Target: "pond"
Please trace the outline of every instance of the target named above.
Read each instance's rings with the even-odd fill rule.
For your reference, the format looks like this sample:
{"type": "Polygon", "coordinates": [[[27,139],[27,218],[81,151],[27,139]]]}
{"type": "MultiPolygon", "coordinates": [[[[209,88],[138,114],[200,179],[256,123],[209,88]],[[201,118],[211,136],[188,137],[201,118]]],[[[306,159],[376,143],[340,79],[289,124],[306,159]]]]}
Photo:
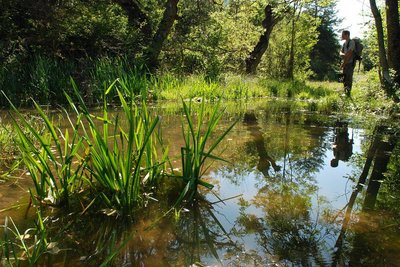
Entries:
{"type": "MultiPolygon", "coordinates": [[[[382,185],[390,158],[394,156],[393,129],[343,115],[329,116],[323,114],[294,112],[286,108],[275,108],[272,102],[252,106],[236,107],[239,111],[227,111],[218,126],[217,133],[227,128],[236,119],[240,120],[224,140],[218,152],[227,162],[219,161],[211,165],[205,179],[215,187],[211,190],[203,188],[200,192],[201,198],[179,211],[173,211],[163,216],[175,202],[158,200],[158,195],[150,198],[145,208],[136,212],[133,221],[104,210],[104,214],[92,214],[49,208],[45,222],[56,248],[40,262],[45,266],[97,266],[116,250],[117,254],[110,265],[115,266],[362,266],[400,266],[400,234],[397,210],[379,202],[378,193],[389,195],[392,206],[396,206],[400,196],[382,185]]],[[[27,188],[31,185],[28,177],[22,175],[17,182],[11,181],[1,184],[0,204],[3,222],[6,216],[11,216],[21,228],[27,228],[34,216],[32,208],[28,209],[29,195],[27,188]],[[21,207],[12,209],[6,208],[17,204],[21,207]]],[[[160,105],[153,108],[161,117],[163,137],[169,145],[173,167],[179,168],[179,152],[183,142],[181,124],[181,111],[160,105]]],[[[169,191],[172,200],[180,192],[169,191]]]]}

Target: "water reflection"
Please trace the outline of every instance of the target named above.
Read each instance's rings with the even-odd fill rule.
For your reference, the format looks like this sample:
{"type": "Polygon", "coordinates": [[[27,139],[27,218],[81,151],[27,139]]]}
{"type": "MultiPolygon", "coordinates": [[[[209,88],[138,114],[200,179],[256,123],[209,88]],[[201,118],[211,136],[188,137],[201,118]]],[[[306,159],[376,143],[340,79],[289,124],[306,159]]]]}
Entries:
{"type": "Polygon", "coordinates": [[[270,176],[269,172],[271,165],[275,172],[279,172],[281,170],[281,166],[277,165],[275,160],[269,155],[265,147],[265,142],[264,137],[254,112],[246,112],[244,115],[243,123],[246,125],[252,137],[256,147],[259,160],[258,159],[257,169],[266,177],[270,176]]]}
{"type": "Polygon", "coordinates": [[[353,133],[350,139],[349,137],[348,126],[348,122],[343,122],[338,120],[335,124],[335,130],[334,142],[332,146],[333,153],[334,157],[331,161],[331,167],[337,167],[339,163],[339,160],[344,161],[348,161],[352,154],[353,146],[353,133]]]}
{"type": "Polygon", "coordinates": [[[398,252],[400,248],[398,237],[400,233],[397,231],[394,244],[390,244],[381,238],[387,234],[385,230],[380,229],[382,222],[380,218],[384,218],[388,215],[374,208],[375,206],[381,185],[384,181],[388,166],[391,157],[397,141],[392,129],[388,129],[385,125],[377,125],[374,130],[371,142],[367,151],[367,157],[364,164],[363,169],[349,200],[342,222],[342,226],[335,245],[335,251],[332,262],[332,266],[342,266],[346,265],[355,266],[379,266],[385,262],[385,266],[397,266],[400,262],[390,251],[392,250],[398,252]],[[353,218],[355,223],[351,226],[353,209],[356,202],[357,197],[366,185],[367,189],[361,207],[361,212],[358,213],[358,220],[353,218]],[[350,238],[346,239],[346,233],[350,230],[350,238]],[[346,243],[349,239],[353,243],[346,243]]]}
{"type": "Polygon", "coordinates": [[[43,262],[47,262],[49,266],[57,266],[62,263],[66,266],[98,266],[100,262],[104,262],[114,251],[119,251],[118,255],[106,266],[193,266],[201,266],[205,262],[214,262],[220,266],[224,265],[220,251],[226,251],[234,255],[240,254],[241,249],[239,245],[231,239],[229,234],[219,220],[217,213],[213,208],[213,204],[202,198],[189,205],[178,214],[171,213],[165,216],[160,215],[160,210],[166,210],[157,203],[153,203],[139,213],[136,219],[102,215],[90,215],[81,216],[77,214],[54,214],[47,220],[46,225],[53,238],[59,238],[58,246],[62,249],[59,255],[47,255],[43,262]]]}
{"type": "MultiPolygon", "coordinates": [[[[284,112],[274,114],[267,110],[245,111],[241,122],[228,137],[223,157],[234,164],[222,167],[218,166],[207,177],[215,186],[215,193],[201,192],[204,197],[188,206],[184,210],[161,217],[174,203],[152,203],[146,208],[137,212],[134,220],[96,215],[63,214],[53,213],[46,221],[51,233],[51,241],[59,242],[62,252],[57,256],[46,255],[59,265],[70,266],[97,266],[122,245],[124,245],[109,266],[189,266],[193,264],[216,266],[265,266],[269,265],[298,266],[400,266],[398,255],[400,251],[400,189],[399,176],[387,174],[400,172],[400,150],[397,145],[396,128],[379,124],[371,130],[357,130],[352,121],[327,118],[321,121],[318,117],[284,112]],[[336,168],[329,167],[332,156],[337,160],[336,168]],[[221,202],[218,198],[225,199],[242,194],[241,198],[234,198],[221,202]]],[[[168,140],[175,157],[182,143],[178,116],[166,115],[162,119],[167,124],[163,130],[164,138],[168,140]]],[[[164,193],[175,197],[180,192],[164,193]]],[[[178,159],[174,164],[179,167],[178,159]]]]}
{"type": "MultiPolygon", "coordinates": [[[[323,167],[323,156],[328,144],[320,137],[326,135],[326,130],[312,125],[299,127],[291,123],[292,116],[285,114],[282,118],[284,125],[268,125],[269,129],[263,128],[257,119],[254,112],[247,112],[243,120],[257,149],[258,162],[257,168],[263,175],[265,180],[261,184],[254,196],[248,201],[241,200],[240,204],[240,214],[237,219],[235,232],[241,233],[243,238],[250,233],[254,234],[258,247],[257,252],[247,252],[258,265],[278,263],[311,266],[324,264],[324,252],[325,246],[324,241],[327,231],[319,225],[320,218],[312,212],[313,198],[317,193],[318,188],[313,174],[323,167]],[[280,157],[276,160],[267,153],[265,138],[271,143],[269,147],[279,146],[280,157]],[[257,255],[262,255],[257,261],[257,255]],[[257,211],[253,212],[256,206],[257,211]],[[317,136],[316,140],[312,136],[317,136]]],[[[317,201],[322,204],[323,200],[317,197],[317,201]]],[[[248,145],[252,145],[249,141],[248,145]]]]}

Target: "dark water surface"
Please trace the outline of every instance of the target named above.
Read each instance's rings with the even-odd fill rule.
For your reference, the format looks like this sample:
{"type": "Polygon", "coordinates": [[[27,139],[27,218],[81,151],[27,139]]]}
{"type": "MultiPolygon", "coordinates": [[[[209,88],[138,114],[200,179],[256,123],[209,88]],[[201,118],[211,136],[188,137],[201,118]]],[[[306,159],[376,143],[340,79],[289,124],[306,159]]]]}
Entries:
{"type": "MultiPolygon", "coordinates": [[[[153,201],[144,209],[136,213],[133,223],[120,217],[101,215],[82,215],[54,210],[46,221],[57,245],[62,250],[57,255],[47,256],[44,265],[55,261],[57,266],[97,266],[123,242],[127,242],[113,261],[113,266],[189,266],[193,264],[213,266],[400,266],[400,237],[398,208],[386,208],[397,205],[400,196],[381,186],[385,177],[389,159],[394,156],[395,144],[391,130],[376,124],[341,116],[328,116],[317,114],[291,113],[290,110],[246,107],[240,113],[227,111],[216,133],[221,132],[238,117],[239,122],[223,142],[220,151],[222,157],[232,163],[218,162],[211,168],[206,180],[215,186],[212,191],[201,188],[202,199],[162,219],[161,215],[173,204],[153,201]],[[379,193],[391,196],[391,205],[379,202],[379,193]],[[367,176],[362,175],[369,165],[367,176]]],[[[180,168],[178,157],[183,141],[180,112],[157,108],[162,117],[163,137],[169,145],[174,167],[180,168]]],[[[5,183],[0,185],[0,210],[19,203],[27,203],[29,198],[27,191],[30,182],[22,179],[17,183],[5,183]]],[[[23,206],[17,210],[2,211],[1,221],[6,216],[11,216],[23,226],[26,210],[23,206]]]]}

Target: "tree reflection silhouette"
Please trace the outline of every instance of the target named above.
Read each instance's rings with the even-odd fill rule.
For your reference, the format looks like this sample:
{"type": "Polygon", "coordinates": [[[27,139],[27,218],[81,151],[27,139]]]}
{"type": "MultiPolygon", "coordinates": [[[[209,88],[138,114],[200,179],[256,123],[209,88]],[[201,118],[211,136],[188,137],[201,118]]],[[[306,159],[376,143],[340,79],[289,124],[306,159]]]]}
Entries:
{"type": "Polygon", "coordinates": [[[257,169],[262,172],[265,177],[269,177],[269,171],[272,164],[273,171],[278,172],[281,170],[281,166],[277,165],[274,159],[270,157],[265,147],[265,142],[261,128],[258,124],[257,118],[254,113],[248,113],[245,113],[243,121],[250,133],[252,137],[256,147],[258,155],[259,160],[257,165],[257,169]]]}
{"type": "MultiPolygon", "coordinates": [[[[307,147],[302,147],[294,141],[291,135],[290,122],[291,114],[284,114],[284,132],[279,132],[282,136],[280,146],[282,153],[283,167],[279,166],[273,158],[269,156],[265,147],[264,133],[259,125],[255,114],[249,112],[244,115],[244,123],[253,138],[252,142],[256,145],[259,162],[257,168],[267,179],[267,183],[259,189],[256,195],[251,201],[249,205],[257,207],[262,211],[262,215],[248,214],[244,206],[238,221],[238,232],[244,234],[255,233],[258,244],[267,258],[262,264],[277,262],[285,264],[291,264],[305,266],[321,266],[325,264],[323,252],[326,245],[324,241],[328,226],[323,227],[318,223],[319,217],[312,214],[312,199],[317,193],[317,188],[313,174],[323,167],[323,157],[327,147],[327,143],[323,143],[324,138],[318,139],[324,144],[316,143],[307,147]],[[270,166],[275,172],[275,179],[271,179],[270,166]]],[[[299,138],[299,132],[295,132],[296,137],[299,138]]],[[[309,141],[303,137],[302,142],[309,141]]],[[[311,134],[312,130],[304,134],[311,134]]]]}
{"type": "Polygon", "coordinates": [[[335,245],[336,250],[333,255],[332,266],[342,266],[346,265],[355,266],[380,266],[383,262],[390,263],[388,266],[394,266],[400,263],[399,260],[394,260],[395,264],[393,262],[393,251],[399,252],[399,247],[391,247],[383,241],[377,233],[384,237],[386,234],[384,230],[377,228],[383,215],[380,210],[375,210],[375,205],[381,185],[385,178],[385,174],[397,141],[393,134],[393,130],[383,125],[377,124],[374,130],[371,143],[368,150],[363,170],[347,205],[346,211],[344,215],[340,232],[335,245]],[[356,202],[358,194],[363,190],[366,185],[367,187],[364,199],[361,206],[363,210],[358,215],[358,220],[351,224],[353,208],[356,202]],[[348,230],[352,230],[350,234],[352,242],[351,248],[349,248],[350,244],[345,245],[346,240],[345,235],[348,230]],[[370,172],[371,166],[373,170],[370,172]]]}

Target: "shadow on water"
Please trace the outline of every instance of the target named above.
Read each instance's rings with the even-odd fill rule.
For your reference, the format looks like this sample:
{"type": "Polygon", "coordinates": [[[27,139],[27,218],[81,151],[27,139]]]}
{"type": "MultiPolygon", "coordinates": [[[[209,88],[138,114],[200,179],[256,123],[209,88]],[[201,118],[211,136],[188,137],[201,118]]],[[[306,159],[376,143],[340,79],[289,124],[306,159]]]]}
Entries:
{"type": "MultiPolygon", "coordinates": [[[[215,195],[206,191],[200,192],[203,197],[182,209],[162,217],[174,201],[162,201],[164,194],[176,198],[180,192],[162,192],[163,196],[153,195],[161,201],[149,202],[146,208],[136,211],[134,219],[119,217],[107,210],[102,211],[106,214],[71,213],[49,210],[45,222],[50,239],[60,250],[55,256],[47,252],[41,262],[43,266],[97,266],[116,250],[121,248],[108,266],[240,266],[399,266],[400,242],[399,222],[400,218],[400,151],[397,138],[399,127],[383,123],[358,127],[354,121],[299,113],[294,114],[287,110],[272,112],[267,108],[241,111],[242,120],[226,138],[222,156],[233,165],[214,165],[206,179],[215,185],[215,195]]],[[[164,123],[163,136],[170,142],[174,167],[180,165],[176,159],[182,144],[180,124],[180,116],[165,114],[163,118],[164,123]]],[[[22,189],[13,195],[21,196],[22,189]]],[[[4,191],[12,188],[5,184],[4,191]]],[[[16,211],[7,214],[14,216],[16,211]]]]}

